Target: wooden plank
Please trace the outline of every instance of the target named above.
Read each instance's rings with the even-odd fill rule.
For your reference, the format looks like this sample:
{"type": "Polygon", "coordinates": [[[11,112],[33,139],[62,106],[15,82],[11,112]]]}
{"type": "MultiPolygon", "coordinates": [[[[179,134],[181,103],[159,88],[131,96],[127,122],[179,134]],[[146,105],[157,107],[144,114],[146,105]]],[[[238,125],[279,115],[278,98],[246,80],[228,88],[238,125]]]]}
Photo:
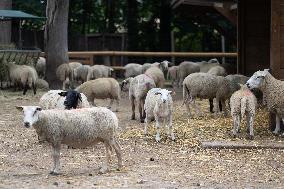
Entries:
{"type": "Polygon", "coordinates": [[[201,144],[202,148],[215,149],[284,149],[284,143],[282,142],[260,141],[262,142],[248,141],[202,141],[201,144]]]}

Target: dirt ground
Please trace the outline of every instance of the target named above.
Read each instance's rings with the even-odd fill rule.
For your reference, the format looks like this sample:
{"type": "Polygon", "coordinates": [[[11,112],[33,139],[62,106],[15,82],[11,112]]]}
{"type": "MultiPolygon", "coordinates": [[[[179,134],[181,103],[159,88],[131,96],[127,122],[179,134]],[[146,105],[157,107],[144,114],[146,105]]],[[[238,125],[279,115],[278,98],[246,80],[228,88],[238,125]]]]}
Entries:
{"type": "MultiPolygon", "coordinates": [[[[283,150],[263,150],[259,149],[243,150],[231,150],[227,149],[217,150],[201,149],[200,142],[206,140],[244,140],[249,143],[261,143],[265,141],[272,141],[283,143],[283,139],[272,135],[268,129],[267,112],[260,110],[256,118],[254,141],[246,141],[244,125],[242,127],[240,138],[234,139],[229,134],[232,127],[232,119],[221,116],[215,120],[208,112],[208,102],[204,100],[201,104],[206,116],[200,118],[196,117],[188,121],[186,111],[182,103],[180,90],[174,97],[175,112],[173,121],[175,133],[177,140],[173,142],[166,138],[166,134],[162,134],[162,139],[160,143],[156,143],[154,139],[154,129],[150,128],[150,136],[145,138],[143,134],[143,125],[136,120],[130,120],[130,105],[127,94],[123,94],[120,110],[117,114],[120,121],[119,140],[122,148],[124,169],[116,171],[117,159],[113,153],[111,171],[103,175],[98,175],[98,170],[105,160],[104,147],[100,145],[84,149],[68,149],[64,146],[61,152],[61,175],[57,176],[47,175],[52,166],[51,149],[48,144],[38,144],[35,129],[27,129],[22,126],[22,113],[15,109],[15,105],[37,105],[39,98],[44,92],[40,92],[34,97],[29,90],[27,96],[22,96],[20,92],[0,91],[0,188],[165,188],[169,189],[180,188],[283,188],[284,179],[283,150]]],[[[109,104],[104,101],[99,101],[100,105],[109,104]]]]}

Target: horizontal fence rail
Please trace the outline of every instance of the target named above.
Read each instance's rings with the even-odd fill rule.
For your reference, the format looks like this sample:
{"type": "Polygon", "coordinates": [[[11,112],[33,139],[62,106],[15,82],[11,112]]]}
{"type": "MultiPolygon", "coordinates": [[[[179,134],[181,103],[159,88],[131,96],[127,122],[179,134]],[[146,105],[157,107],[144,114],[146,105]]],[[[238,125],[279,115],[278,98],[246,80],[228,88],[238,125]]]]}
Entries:
{"type": "MultiPolygon", "coordinates": [[[[130,56],[145,57],[149,56],[156,57],[172,57],[170,56],[177,57],[236,57],[239,55],[235,52],[228,53],[216,52],[140,52],[120,51],[74,51],[72,52],[68,52],[69,55],[81,55],[106,56],[130,56]]],[[[41,54],[44,56],[44,53],[41,54]]]]}

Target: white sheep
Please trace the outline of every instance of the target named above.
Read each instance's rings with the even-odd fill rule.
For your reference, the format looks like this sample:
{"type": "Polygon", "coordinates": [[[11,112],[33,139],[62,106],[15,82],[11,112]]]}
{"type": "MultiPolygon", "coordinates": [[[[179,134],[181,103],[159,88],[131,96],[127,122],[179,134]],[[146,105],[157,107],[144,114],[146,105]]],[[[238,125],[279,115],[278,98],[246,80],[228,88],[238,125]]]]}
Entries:
{"type": "Polygon", "coordinates": [[[38,74],[39,78],[43,79],[45,78],[46,68],[46,59],[43,57],[39,57],[39,59],[38,59],[35,67],[38,74]]]}
{"type": "Polygon", "coordinates": [[[113,68],[103,65],[95,65],[91,67],[88,71],[87,77],[87,81],[94,79],[110,77],[112,75],[113,69],[113,68]]]}
{"type": "Polygon", "coordinates": [[[147,135],[147,130],[148,124],[154,117],[156,121],[156,136],[155,138],[158,143],[160,140],[160,124],[164,122],[168,128],[167,133],[170,138],[175,141],[175,137],[173,133],[172,122],[173,107],[173,103],[171,95],[171,91],[165,90],[167,89],[156,88],[152,88],[152,89],[148,91],[145,101],[144,109],[146,114],[145,121],[144,134],[147,135]]]}
{"type": "Polygon", "coordinates": [[[221,76],[226,76],[227,74],[227,73],[224,67],[223,67],[219,65],[212,67],[209,69],[207,73],[214,75],[221,76]]]}
{"type": "Polygon", "coordinates": [[[236,137],[238,131],[239,132],[240,131],[240,127],[241,119],[243,119],[245,114],[246,114],[247,124],[247,128],[249,132],[249,139],[253,139],[254,135],[253,128],[253,123],[256,109],[257,105],[257,100],[254,94],[248,89],[246,85],[239,84],[241,85],[241,89],[237,91],[232,95],[230,99],[231,113],[233,120],[233,126],[234,124],[233,131],[233,136],[236,137]]]}
{"type": "Polygon", "coordinates": [[[64,63],[60,65],[59,65],[56,70],[56,76],[59,80],[63,82],[62,85],[62,89],[64,90],[66,89],[66,85],[70,86],[71,84],[72,78],[73,78],[72,74],[72,70],[69,64],[68,63],[64,63]]]}
{"type": "Polygon", "coordinates": [[[125,73],[124,74],[125,78],[134,77],[140,74],[142,74],[142,65],[135,63],[128,63],[128,64],[124,66],[125,73]]]}
{"type": "Polygon", "coordinates": [[[251,77],[246,83],[249,89],[259,89],[262,91],[264,104],[270,112],[276,114],[276,126],[274,131],[273,132],[274,134],[278,134],[280,130],[280,120],[281,118],[283,122],[284,120],[284,102],[283,98],[284,90],[284,81],[278,80],[272,76],[269,72],[269,69],[264,69],[264,71],[258,71],[254,73],[251,77]]]}
{"type": "Polygon", "coordinates": [[[134,120],[135,118],[135,100],[138,105],[138,108],[140,116],[140,122],[143,123],[145,118],[145,112],[143,106],[144,108],[145,99],[148,91],[153,88],[156,87],[154,80],[148,76],[144,74],[141,74],[133,78],[128,78],[122,82],[122,86],[121,87],[123,91],[127,90],[128,88],[129,92],[129,98],[131,102],[132,110],[132,114],[131,119],[134,120]]]}
{"type": "Polygon", "coordinates": [[[37,79],[36,82],[36,86],[38,89],[42,89],[47,90],[49,89],[49,85],[47,81],[43,79],[37,79]]]}
{"type": "Polygon", "coordinates": [[[142,73],[145,73],[147,69],[151,67],[153,65],[150,63],[144,63],[142,66],[142,73]]]}
{"type": "Polygon", "coordinates": [[[90,69],[92,67],[89,65],[82,65],[78,67],[73,70],[73,74],[74,80],[79,81],[81,81],[81,83],[85,83],[83,82],[87,81],[87,77],[90,69]]]}
{"type": "Polygon", "coordinates": [[[14,85],[22,85],[23,87],[23,95],[25,95],[28,89],[28,88],[32,88],[35,95],[36,93],[36,82],[38,78],[37,72],[36,72],[35,68],[27,65],[18,65],[14,63],[16,62],[11,62],[9,63],[8,64],[9,76],[12,83],[14,83],[14,85]]]}
{"type": "Polygon", "coordinates": [[[115,114],[111,111],[103,107],[97,108],[98,107],[80,109],[64,110],[55,109],[49,110],[43,110],[38,106],[20,106],[16,108],[23,111],[24,117],[23,121],[26,128],[33,127],[40,133],[43,133],[45,140],[49,142],[53,148],[53,152],[52,154],[54,162],[53,170],[49,174],[55,175],[59,175],[60,159],[60,152],[61,144],[66,144],[69,146],[79,148],[94,145],[100,142],[104,143],[106,150],[106,165],[100,169],[100,173],[105,173],[108,169],[110,158],[110,151],[112,147],[115,151],[118,159],[118,168],[122,168],[122,163],[121,150],[116,138],[116,130],[118,127],[118,120],[115,114]]]}
{"type": "Polygon", "coordinates": [[[157,87],[163,87],[165,82],[165,79],[164,74],[161,69],[157,68],[159,67],[151,66],[153,67],[148,68],[144,74],[153,79],[157,87]]]}
{"type": "Polygon", "coordinates": [[[88,100],[91,104],[95,105],[94,100],[95,99],[105,99],[109,98],[111,100],[109,105],[108,108],[112,108],[111,107],[115,99],[116,103],[116,107],[115,111],[118,111],[119,103],[121,96],[120,86],[118,82],[115,79],[111,78],[99,78],[97,79],[88,81],[82,84],[76,88],[77,91],[81,93],[85,94],[88,100]]]}

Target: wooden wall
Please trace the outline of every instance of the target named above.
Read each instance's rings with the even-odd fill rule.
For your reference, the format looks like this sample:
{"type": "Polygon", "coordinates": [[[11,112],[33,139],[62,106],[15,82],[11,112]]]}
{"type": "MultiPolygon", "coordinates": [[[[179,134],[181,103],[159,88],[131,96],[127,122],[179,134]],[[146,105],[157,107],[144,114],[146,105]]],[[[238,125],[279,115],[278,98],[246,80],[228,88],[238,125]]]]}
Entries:
{"type": "Polygon", "coordinates": [[[270,20],[271,16],[270,11],[270,0],[240,0],[238,6],[238,33],[239,65],[239,72],[246,75],[250,76],[256,71],[261,69],[270,68],[270,20]]]}
{"type": "Polygon", "coordinates": [[[276,78],[284,80],[284,0],[271,0],[271,53],[271,59],[270,57],[272,73],[276,78]]]}

